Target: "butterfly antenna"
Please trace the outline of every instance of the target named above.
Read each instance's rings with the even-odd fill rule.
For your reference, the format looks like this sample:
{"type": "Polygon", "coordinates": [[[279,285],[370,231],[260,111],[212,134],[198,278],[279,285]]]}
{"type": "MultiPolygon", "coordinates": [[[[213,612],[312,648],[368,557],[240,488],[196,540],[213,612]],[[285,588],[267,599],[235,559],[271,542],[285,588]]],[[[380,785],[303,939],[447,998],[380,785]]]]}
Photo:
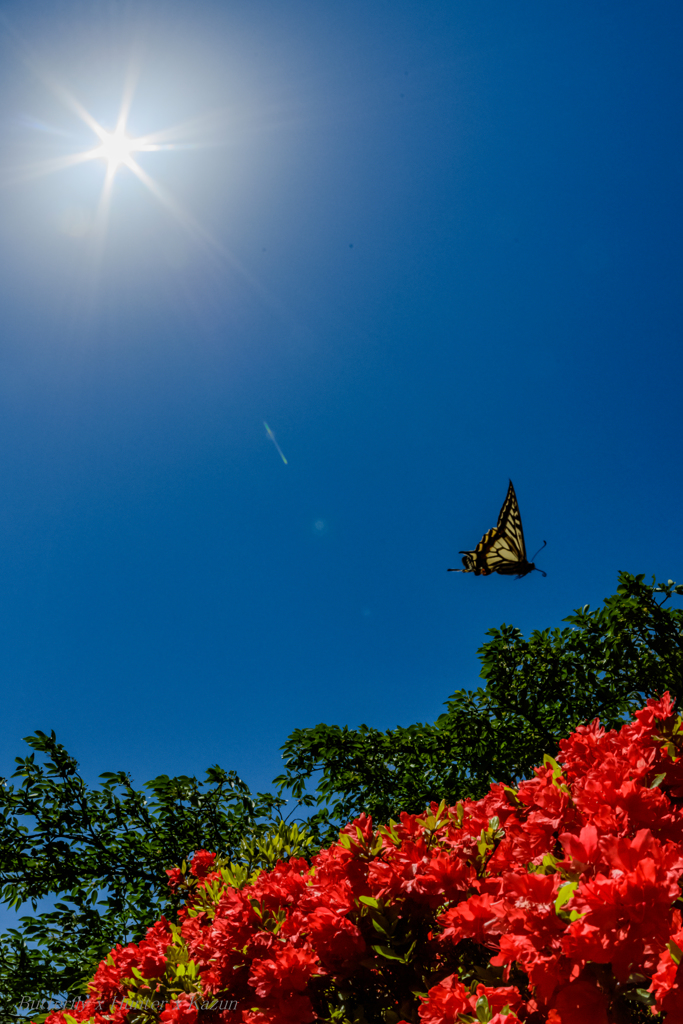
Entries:
{"type": "MultiPolygon", "coordinates": [[[[537,556],[543,549],[546,545],[546,541],[544,541],[542,547],[538,549],[538,550],[534,556],[532,561],[534,561],[537,556]]],[[[547,573],[544,571],[534,566],[534,570],[539,572],[545,577],[547,577],[547,573]]]]}
{"type": "Polygon", "coordinates": [[[531,561],[534,562],[537,556],[543,549],[546,545],[547,543],[544,539],[543,545],[541,546],[533,557],[531,561]]]}

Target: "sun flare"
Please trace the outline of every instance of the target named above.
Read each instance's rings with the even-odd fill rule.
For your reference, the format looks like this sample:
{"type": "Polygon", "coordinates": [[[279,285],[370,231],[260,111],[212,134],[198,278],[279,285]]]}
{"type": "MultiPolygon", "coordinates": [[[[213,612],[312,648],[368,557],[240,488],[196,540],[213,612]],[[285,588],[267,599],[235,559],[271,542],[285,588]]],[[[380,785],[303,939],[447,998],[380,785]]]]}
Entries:
{"type": "Polygon", "coordinates": [[[87,162],[101,162],[106,166],[97,207],[89,221],[89,228],[79,223],[78,231],[67,231],[77,237],[92,236],[100,255],[103,249],[117,173],[124,168],[132,173],[162,207],[193,237],[236,266],[234,258],[174,197],[168,190],[153,178],[139,162],[138,155],[172,150],[193,149],[216,144],[210,140],[200,142],[187,140],[187,134],[194,135],[200,127],[206,130],[207,119],[203,118],[135,137],[127,134],[127,122],[133,98],[136,75],[131,70],[127,76],[117,120],[113,130],[106,129],[63,84],[46,74],[40,73],[40,77],[51,90],[92,132],[97,140],[85,149],[65,155],[33,162],[20,169],[17,180],[42,176],[65,170],[87,162]]]}

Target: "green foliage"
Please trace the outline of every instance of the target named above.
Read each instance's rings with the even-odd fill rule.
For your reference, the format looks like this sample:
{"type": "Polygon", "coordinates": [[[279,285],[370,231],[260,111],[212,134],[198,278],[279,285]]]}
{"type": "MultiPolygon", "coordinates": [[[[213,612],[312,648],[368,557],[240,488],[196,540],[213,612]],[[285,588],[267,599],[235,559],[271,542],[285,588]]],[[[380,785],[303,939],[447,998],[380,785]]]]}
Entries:
{"type": "Polygon", "coordinates": [[[285,772],[274,781],[316,812],[308,820],[320,843],[335,838],[338,824],[365,811],[380,823],[405,811],[418,814],[428,802],[483,796],[493,780],[512,784],[526,775],[547,754],[557,753],[559,741],[580,725],[598,717],[606,728],[615,728],[648,698],[668,690],[680,700],[683,690],[683,609],[664,606],[667,600],[683,594],[683,585],[646,585],[643,575],[620,574],[618,592],[593,612],[586,606],[567,618],[567,628],[533,632],[527,641],[513,625],[489,630],[490,639],[479,651],[485,685],[475,690],[460,689],[447,701],[447,711],[433,724],[417,724],[384,732],[364,725],[357,729],[324,725],[294,731],[285,744],[285,772]]]}
{"type": "Polygon", "coordinates": [[[253,795],[236,773],[210,767],[203,783],[194,778],[159,776],[137,791],[125,772],[103,773],[101,787],[90,789],[78,773],[78,764],[51,735],[40,732],[25,739],[35,752],[17,760],[16,786],[3,779],[0,788],[0,900],[13,910],[30,904],[35,914],[19,918],[16,925],[0,937],[0,1021],[16,1020],[16,1012],[30,1020],[36,1013],[21,1012],[22,1004],[54,1001],[58,994],[79,995],[99,962],[115,944],[138,940],[162,914],[173,918],[178,904],[167,888],[166,867],[183,862],[195,849],[206,848],[237,862],[248,875],[258,868],[270,866],[275,856],[293,843],[298,853],[306,846],[306,835],[293,836],[277,821],[283,800],[270,794],[253,795]],[[51,906],[36,913],[41,900],[51,906]]]}

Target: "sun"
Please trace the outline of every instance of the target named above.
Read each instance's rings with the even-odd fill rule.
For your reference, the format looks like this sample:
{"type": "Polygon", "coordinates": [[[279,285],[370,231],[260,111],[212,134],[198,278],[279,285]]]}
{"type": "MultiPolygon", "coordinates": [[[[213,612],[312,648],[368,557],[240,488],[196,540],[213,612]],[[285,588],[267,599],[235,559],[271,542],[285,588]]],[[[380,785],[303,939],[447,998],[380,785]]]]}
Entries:
{"type": "Polygon", "coordinates": [[[132,153],[139,148],[137,141],[128,137],[123,130],[117,129],[114,133],[102,132],[100,137],[102,144],[97,154],[106,161],[110,172],[114,171],[122,164],[127,164],[132,153]]]}

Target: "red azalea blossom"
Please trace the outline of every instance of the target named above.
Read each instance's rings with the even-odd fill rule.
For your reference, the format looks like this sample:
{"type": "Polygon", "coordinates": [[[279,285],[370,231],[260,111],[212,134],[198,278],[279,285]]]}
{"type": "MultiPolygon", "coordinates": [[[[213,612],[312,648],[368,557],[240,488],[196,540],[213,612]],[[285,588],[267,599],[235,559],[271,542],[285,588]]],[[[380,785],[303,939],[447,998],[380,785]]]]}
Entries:
{"type": "Polygon", "coordinates": [[[195,851],[190,869],[191,873],[198,878],[203,878],[207,876],[216,858],[216,854],[203,850],[195,851]]]}
{"type": "Polygon", "coordinates": [[[249,982],[256,990],[257,995],[268,998],[273,992],[286,993],[293,991],[301,992],[305,991],[309,979],[313,973],[318,973],[318,957],[304,950],[284,946],[277,954],[277,959],[253,960],[249,982]]]}
{"type": "Polygon", "coordinates": [[[579,728],[561,743],[557,761],[550,759],[515,790],[496,783],[482,800],[463,800],[453,807],[431,805],[423,815],[401,814],[400,821],[377,829],[365,814],[342,829],[339,841],[307,861],[292,859],[251,877],[241,888],[231,885],[212,852],[197,850],[188,869],[169,868],[169,887],[186,895],[176,926],[161,919],[140,942],[116,947],[95,972],[86,1000],[68,1011],[49,1014],[46,1024],[133,1024],[141,1011],[149,1024],[310,1024],[334,1019],[340,1010],[351,1020],[420,1020],[421,1024],[459,1024],[478,1019],[494,1024],[610,1024],[629,1019],[627,995],[653,1002],[652,1014],[666,1014],[667,1024],[683,1023],[683,921],[678,905],[683,874],[683,733],[668,695],[649,704],[619,730],[607,732],[597,722],[579,728]]]}
{"type": "Polygon", "coordinates": [[[312,944],[325,967],[337,974],[350,973],[358,960],[366,951],[367,947],[360,930],[353,922],[329,909],[320,906],[306,919],[312,944]]]}
{"type": "Polygon", "coordinates": [[[457,1015],[471,1012],[470,991],[458,980],[456,976],[452,975],[430,990],[426,999],[419,1008],[419,1015],[421,1024],[449,1024],[457,1019],[457,1015]]]}
{"type": "Polygon", "coordinates": [[[170,869],[166,869],[166,873],[168,877],[168,886],[171,891],[176,891],[183,881],[184,877],[181,868],[175,867],[170,869]]]}
{"type": "Polygon", "coordinates": [[[556,997],[554,1009],[562,1024],[609,1024],[608,1009],[608,999],[605,993],[599,989],[597,985],[589,979],[578,979],[560,990],[556,997]]]}
{"type": "Polygon", "coordinates": [[[162,1024],[196,1024],[198,1014],[198,1010],[193,999],[185,994],[181,994],[174,1002],[167,1003],[159,1018],[162,1024]]]}

